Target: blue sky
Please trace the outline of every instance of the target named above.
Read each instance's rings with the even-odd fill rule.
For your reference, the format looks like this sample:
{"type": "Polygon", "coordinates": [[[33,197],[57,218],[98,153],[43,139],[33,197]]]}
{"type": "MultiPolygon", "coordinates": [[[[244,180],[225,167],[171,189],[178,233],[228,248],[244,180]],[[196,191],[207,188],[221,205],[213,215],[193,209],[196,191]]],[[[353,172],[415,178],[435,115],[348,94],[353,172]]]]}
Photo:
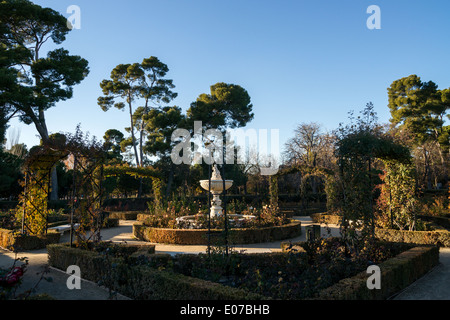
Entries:
{"type": "MultiPolygon", "coordinates": [[[[173,79],[179,97],[170,104],[179,106],[186,110],[199,94],[209,92],[209,87],[218,82],[234,83],[243,86],[252,98],[255,118],[247,127],[257,129],[279,129],[281,145],[292,136],[295,126],[303,122],[319,122],[327,132],[337,128],[340,122],[346,122],[348,110],[360,111],[368,102],[373,102],[381,123],[388,122],[387,89],[394,80],[414,74],[427,81],[432,80],[441,88],[450,88],[450,45],[448,40],[450,1],[360,0],[275,1],[255,0],[130,0],[126,1],[74,0],[34,0],[38,5],[55,9],[68,17],[67,8],[75,4],[81,9],[81,29],[70,32],[62,47],[90,61],[90,74],[80,85],[75,86],[73,99],[61,103],[47,112],[48,127],[50,132],[73,132],[77,124],[81,124],[81,130],[99,138],[110,128],[124,129],[128,124],[127,113],[112,109],[105,114],[96,103],[101,93],[99,82],[109,77],[111,71],[117,64],[139,62],[150,56],[156,56],[170,67],[167,77],[173,79]],[[365,24],[370,15],[366,11],[370,5],[378,5],[381,10],[381,30],[369,30],[365,24]]],[[[36,128],[12,121],[10,130],[20,130],[20,141],[31,147],[39,142],[36,128]]]]}

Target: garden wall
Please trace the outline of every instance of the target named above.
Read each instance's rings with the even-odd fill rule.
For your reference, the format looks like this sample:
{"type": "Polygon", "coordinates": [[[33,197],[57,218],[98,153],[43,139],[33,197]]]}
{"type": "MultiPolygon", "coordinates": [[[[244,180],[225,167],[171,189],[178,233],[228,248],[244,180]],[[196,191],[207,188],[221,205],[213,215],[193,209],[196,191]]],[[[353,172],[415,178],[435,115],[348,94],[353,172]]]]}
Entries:
{"type": "MultiPolygon", "coordinates": [[[[185,245],[208,245],[208,229],[179,229],[155,228],[143,225],[140,221],[133,225],[133,234],[137,239],[154,243],[180,244],[185,245]]],[[[247,244],[269,242],[288,239],[297,237],[301,235],[301,221],[292,221],[291,223],[281,226],[277,226],[261,228],[241,228],[231,229],[229,233],[229,242],[235,244],[247,244]]],[[[210,233],[212,243],[218,242],[223,235],[224,230],[214,229],[210,233]]]]}

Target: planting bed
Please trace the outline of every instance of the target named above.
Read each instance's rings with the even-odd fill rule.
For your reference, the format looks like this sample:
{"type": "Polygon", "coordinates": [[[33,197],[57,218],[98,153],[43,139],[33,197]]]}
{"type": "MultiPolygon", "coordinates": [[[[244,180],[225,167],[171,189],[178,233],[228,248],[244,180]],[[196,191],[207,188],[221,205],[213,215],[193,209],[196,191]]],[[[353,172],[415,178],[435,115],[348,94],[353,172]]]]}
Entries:
{"type": "MultiPolygon", "coordinates": [[[[137,239],[154,243],[180,244],[183,245],[208,245],[208,229],[182,229],[160,228],[151,227],[137,221],[133,226],[133,234],[137,239]]],[[[297,237],[301,235],[301,221],[292,221],[286,225],[257,228],[242,228],[230,229],[229,234],[230,241],[235,244],[246,244],[268,242],[288,239],[297,237]]],[[[224,231],[223,229],[212,229],[210,235],[213,243],[220,242],[224,231]]]]}
{"type": "MultiPolygon", "coordinates": [[[[450,231],[446,228],[448,221],[444,218],[438,219],[431,217],[427,217],[434,223],[429,225],[430,230],[424,231],[414,231],[390,229],[379,228],[375,228],[375,236],[379,239],[385,241],[410,243],[420,245],[435,245],[445,247],[450,247],[450,231]],[[445,220],[444,227],[436,224],[445,220]]],[[[337,215],[327,214],[315,214],[310,216],[315,223],[341,224],[341,217],[337,215]]]]}
{"type": "Polygon", "coordinates": [[[282,299],[287,300],[310,299],[385,299],[406,287],[438,263],[439,251],[436,246],[417,246],[406,244],[379,242],[371,243],[362,243],[358,255],[345,253],[341,239],[331,238],[323,241],[295,244],[305,249],[301,251],[292,250],[292,246],[285,244],[281,253],[247,254],[232,252],[226,257],[221,248],[213,248],[211,255],[205,254],[192,255],[186,254],[173,256],[166,254],[154,254],[137,249],[82,250],[65,246],[60,244],[48,246],[49,265],[64,270],[71,264],[79,265],[87,279],[109,285],[115,290],[133,299],[152,299],[171,300],[175,299],[240,300],[282,299]],[[378,264],[382,273],[382,290],[369,290],[366,285],[367,276],[366,269],[371,264],[378,264]]]}

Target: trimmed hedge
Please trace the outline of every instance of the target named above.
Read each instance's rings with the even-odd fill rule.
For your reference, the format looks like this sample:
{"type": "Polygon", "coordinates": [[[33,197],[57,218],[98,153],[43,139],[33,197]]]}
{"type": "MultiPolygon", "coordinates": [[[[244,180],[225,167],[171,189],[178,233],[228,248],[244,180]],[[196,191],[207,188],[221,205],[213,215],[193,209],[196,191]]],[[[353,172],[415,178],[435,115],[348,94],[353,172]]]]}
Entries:
{"type": "MultiPolygon", "coordinates": [[[[155,228],[143,225],[140,221],[133,225],[133,234],[137,239],[154,243],[180,244],[185,245],[208,245],[208,229],[181,229],[155,228]]],[[[293,221],[283,226],[279,226],[260,228],[239,228],[231,229],[229,233],[229,242],[236,244],[247,244],[269,242],[288,239],[297,237],[301,235],[301,221],[293,221]]],[[[223,234],[224,230],[219,229],[215,229],[211,231],[211,240],[213,243],[220,240],[223,234]]]]}
{"type": "MultiPolygon", "coordinates": [[[[389,242],[399,242],[412,243],[420,245],[436,245],[446,247],[450,247],[450,231],[441,228],[433,231],[413,231],[390,229],[375,228],[375,236],[381,240],[389,242]]],[[[318,223],[339,224],[341,223],[342,217],[330,214],[315,214],[311,216],[313,222],[318,223]]]]}
{"type": "Polygon", "coordinates": [[[338,215],[329,214],[319,213],[315,213],[310,215],[314,223],[318,223],[335,224],[339,225],[342,221],[342,217],[338,215]]]}
{"type": "Polygon", "coordinates": [[[412,243],[426,245],[436,245],[446,247],[450,247],[450,231],[410,231],[389,229],[385,229],[375,228],[375,236],[381,240],[392,242],[399,242],[412,243]]]}
{"type": "Polygon", "coordinates": [[[117,218],[106,217],[103,221],[102,226],[102,228],[111,228],[118,227],[119,225],[119,219],[117,218]]]}
{"type": "Polygon", "coordinates": [[[445,228],[449,229],[450,227],[450,218],[447,216],[435,216],[419,215],[418,217],[421,219],[426,221],[430,221],[445,228]]]}
{"type": "Polygon", "coordinates": [[[109,211],[108,214],[109,218],[113,218],[123,220],[137,220],[138,213],[139,215],[141,211],[109,211]]]}
{"type": "Polygon", "coordinates": [[[59,232],[49,230],[46,235],[22,235],[16,231],[4,229],[0,229],[0,246],[8,250],[12,250],[16,249],[21,250],[36,250],[46,248],[47,245],[57,243],[59,242],[61,236],[59,232]]]}
{"type": "Polygon", "coordinates": [[[384,262],[379,265],[381,272],[381,289],[368,290],[367,285],[367,280],[370,275],[365,272],[360,273],[354,277],[344,279],[332,286],[321,291],[315,299],[324,300],[385,300],[404,289],[422,276],[439,263],[439,248],[435,246],[429,247],[416,247],[400,254],[399,255],[384,262]]]}
{"type": "MultiPolygon", "coordinates": [[[[168,271],[142,266],[133,265],[133,261],[144,249],[138,247],[124,250],[120,258],[107,259],[99,253],[91,251],[73,248],[63,244],[48,245],[49,265],[65,271],[69,265],[78,265],[81,270],[81,277],[96,282],[105,282],[106,278],[114,279],[112,289],[131,298],[141,300],[184,300],[188,299],[197,300],[260,300],[269,298],[241,289],[234,288],[168,271]],[[128,258],[128,264],[124,260],[128,258]]],[[[418,279],[439,263],[439,248],[435,246],[423,246],[410,249],[380,264],[381,274],[381,289],[368,290],[367,281],[369,275],[364,271],[353,277],[345,279],[323,290],[313,299],[324,300],[384,300],[394,295],[418,279]]],[[[161,259],[168,259],[167,255],[161,255],[161,259]]],[[[153,255],[157,259],[160,254],[153,255]]]]}
{"type": "MultiPolygon", "coordinates": [[[[260,300],[265,298],[249,292],[245,290],[228,287],[219,284],[166,271],[154,269],[143,266],[135,266],[125,262],[124,258],[119,258],[107,259],[99,253],[91,251],[68,247],[67,245],[59,244],[54,244],[47,247],[50,266],[63,270],[67,270],[67,266],[76,265],[80,267],[82,278],[96,282],[106,282],[106,279],[113,279],[113,289],[120,293],[133,299],[142,300],[253,300],[260,300]]],[[[136,257],[139,251],[133,253],[136,257]]],[[[127,257],[130,259],[131,255],[127,257]]]]}

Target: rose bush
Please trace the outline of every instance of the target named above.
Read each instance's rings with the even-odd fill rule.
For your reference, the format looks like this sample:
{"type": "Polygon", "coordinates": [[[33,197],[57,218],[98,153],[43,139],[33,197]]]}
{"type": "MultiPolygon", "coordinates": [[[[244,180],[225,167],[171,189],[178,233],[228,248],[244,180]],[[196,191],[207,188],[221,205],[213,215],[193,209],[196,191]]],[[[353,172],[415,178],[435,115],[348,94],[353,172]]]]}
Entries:
{"type": "Polygon", "coordinates": [[[14,262],[14,264],[11,268],[5,269],[0,268],[0,300],[7,300],[13,298],[16,290],[20,285],[22,281],[25,270],[26,272],[27,263],[20,265],[22,266],[16,266],[14,262]]]}

